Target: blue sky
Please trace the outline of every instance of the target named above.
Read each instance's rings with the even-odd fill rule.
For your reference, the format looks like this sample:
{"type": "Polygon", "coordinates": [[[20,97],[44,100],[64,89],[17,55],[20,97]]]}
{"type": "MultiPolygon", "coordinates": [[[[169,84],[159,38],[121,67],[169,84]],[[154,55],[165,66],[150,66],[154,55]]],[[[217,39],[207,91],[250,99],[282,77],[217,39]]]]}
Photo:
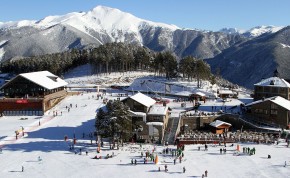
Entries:
{"type": "Polygon", "coordinates": [[[0,22],[24,20],[39,20],[49,15],[62,15],[71,12],[88,11],[99,5],[111,7],[120,9],[122,11],[128,12],[140,18],[157,22],[161,22],[169,24],[174,24],[182,28],[195,28],[205,30],[211,30],[215,31],[225,27],[233,27],[241,29],[248,29],[256,26],[263,25],[285,26],[290,25],[290,0],[204,0],[1,0],[0,9],[0,22]]]}

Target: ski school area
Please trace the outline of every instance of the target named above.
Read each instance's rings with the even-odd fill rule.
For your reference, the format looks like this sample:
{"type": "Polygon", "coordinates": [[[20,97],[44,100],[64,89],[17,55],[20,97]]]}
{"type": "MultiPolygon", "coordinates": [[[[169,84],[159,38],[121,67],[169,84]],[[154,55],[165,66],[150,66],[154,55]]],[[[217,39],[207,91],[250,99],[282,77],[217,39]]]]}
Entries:
{"type": "MultiPolygon", "coordinates": [[[[0,177],[10,178],[25,177],[35,178],[40,177],[51,177],[55,178],[66,177],[116,177],[120,178],[125,177],[192,177],[196,178],[205,177],[221,178],[246,177],[252,178],[287,177],[290,175],[290,148],[287,147],[285,140],[279,140],[279,143],[258,144],[249,142],[228,144],[204,144],[186,145],[178,148],[174,145],[159,145],[149,144],[127,143],[114,148],[107,142],[104,142],[101,147],[97,146],[94,135],[93,137],[96,110],[104,105],[102,100],[97,100],[96,97],[91,97],[96,93],[84,93],[79,95],[75,95],[67,97],[56,106],[47,112],[42,117],[30,116],[4,116],[0,118],[0,145],[1,149],[0,158],[0,177]]],[[[108,100],[113,96],[107,95],[108,100]]]]}

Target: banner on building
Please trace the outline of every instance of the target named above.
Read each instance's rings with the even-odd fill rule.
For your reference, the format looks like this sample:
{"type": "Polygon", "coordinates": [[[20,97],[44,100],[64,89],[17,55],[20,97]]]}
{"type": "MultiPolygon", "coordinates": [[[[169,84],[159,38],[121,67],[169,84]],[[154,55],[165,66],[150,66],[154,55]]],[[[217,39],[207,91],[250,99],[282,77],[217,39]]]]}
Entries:
{"type": "Polygon", "coordinates": [[[24,104],[28,103],[28,100],[26,99],[20,99],[15,101],[17,102],[15,103],[20,104],[24,104]]]}

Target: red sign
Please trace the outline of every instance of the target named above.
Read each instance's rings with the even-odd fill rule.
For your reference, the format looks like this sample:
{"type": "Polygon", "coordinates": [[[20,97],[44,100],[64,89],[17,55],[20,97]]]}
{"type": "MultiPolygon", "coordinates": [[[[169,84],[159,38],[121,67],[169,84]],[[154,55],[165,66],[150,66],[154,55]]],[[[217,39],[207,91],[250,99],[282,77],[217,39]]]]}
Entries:
{"type": "Polygon", "coordinates": [[[26,99],[19,99],[21,100],[16,100],[16,103],[20,104],[24,104],[28,103],[28,100],[26,99]]]}

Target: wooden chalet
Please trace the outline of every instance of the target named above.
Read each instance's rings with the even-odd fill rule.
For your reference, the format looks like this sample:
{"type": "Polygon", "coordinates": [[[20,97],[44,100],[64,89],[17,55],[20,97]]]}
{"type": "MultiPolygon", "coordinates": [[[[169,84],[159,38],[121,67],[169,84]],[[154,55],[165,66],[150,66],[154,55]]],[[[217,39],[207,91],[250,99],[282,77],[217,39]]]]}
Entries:
{"type": "Polygon", "coordinates": [[[64,87],[68,84],[66,82],[57,76],[47,71],[41,71],[39,72],[23,73],[18,75],[5,84],[0,88],[4,94],[4,98],[0,99],[0,113],[6,115],[43,115],[43,113],[57,104],[61,100],[65,97],[67,93],[64,87]]]}
{"type": "Polygon", "coordinates": [[[232,125],[229,123],[218,120],[215,120],[215,121],[209,124],[212,128],[211,129],[213,133],[220,134],[226,133],[232,125]]]}
{"type": "Polygon", "coordinates": [[[246,105],[246,110],[247,108],[246,116],[247,114],[248,118],[259,124],[269,125],[270,126],[282,128],[289,128],[290,122],[290,101],[282,97],[278,96],[274,96],[274,97],[267,98],[255,101],[246,105]]]}

